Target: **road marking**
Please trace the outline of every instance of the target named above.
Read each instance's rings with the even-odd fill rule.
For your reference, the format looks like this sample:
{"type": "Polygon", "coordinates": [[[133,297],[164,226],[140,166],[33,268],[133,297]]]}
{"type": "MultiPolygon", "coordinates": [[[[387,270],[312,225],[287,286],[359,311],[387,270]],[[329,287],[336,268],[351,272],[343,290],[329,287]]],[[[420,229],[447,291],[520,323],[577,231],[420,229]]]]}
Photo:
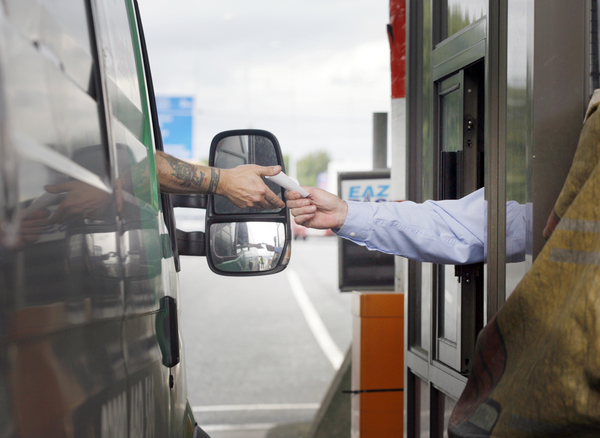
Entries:
{"type": "Polygon", "coordinates": [[[319,403],[298,403],[294,404],[290,403],[286,404],[283,403],[279,404],[256,404],[234,405],[225,405],[203,406],[196,406],[192,407],[193,412],[216,412],[239,411],[275,410],[310,410],[319,408],[319,403]]]}
{"type": "Polygon", "coordinates": [[[345,357],[333,340],[302,285],[297,273],[289,267],[286,272],[293,293],[314,336],[325,355],[332,365],[335,370],[339,369],[345,357]]]}
{"type": "Polygon", "coordinates": [[[237,425],[225,424],[203,425],[199,426],[206,432],[232,431],[239,431],[262,430],[270,430],[278,425],[274,423],[256,423],[254,424],[243,424],[237,425]]]}

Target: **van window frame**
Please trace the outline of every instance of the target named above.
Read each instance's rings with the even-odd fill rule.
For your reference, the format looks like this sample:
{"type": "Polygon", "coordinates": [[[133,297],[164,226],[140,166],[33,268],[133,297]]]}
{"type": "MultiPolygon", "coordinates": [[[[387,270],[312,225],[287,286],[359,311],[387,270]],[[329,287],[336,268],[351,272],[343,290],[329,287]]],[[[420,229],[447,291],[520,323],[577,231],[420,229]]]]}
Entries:
{"type": "MultiPolygon", "coordinates": [[[[155,149],[157,151],[164,151],[162,136],[160,130],[154,90],[146,42],[137,0],[131,0],[134,7],[135,18],[138,42],[140,47],[142,65],[145,78],[145,87],[147,94],[147,99],[150,109],[150,116],[155,149]]],[[[169,195],[159,192],[160,196],[163,215],[170,242],[176,269],[178,273],[181,268],[176,236],[176,227],[174,209],[169,195]]]]}

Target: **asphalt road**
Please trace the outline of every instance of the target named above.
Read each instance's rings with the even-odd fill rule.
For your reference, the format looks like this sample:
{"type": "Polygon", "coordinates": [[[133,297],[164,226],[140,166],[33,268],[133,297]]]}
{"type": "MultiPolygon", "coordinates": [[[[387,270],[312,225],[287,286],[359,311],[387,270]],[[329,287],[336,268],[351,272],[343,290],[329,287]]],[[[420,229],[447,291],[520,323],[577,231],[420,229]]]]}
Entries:
{"type": "Polygon", "coordinates": [[[291,265],[281,273],[268,276],[248,278],[223,277],[212,273],[204,259],[183,257],[180,278],[182,313],[180,324],[184,345],[190,403],[199,424],[214,438],[298,438],[307,429],[332,378],[351,341],[351,295],[337,291],[337,237],[314,237],[304,241],[293,241],[291,265]]]}

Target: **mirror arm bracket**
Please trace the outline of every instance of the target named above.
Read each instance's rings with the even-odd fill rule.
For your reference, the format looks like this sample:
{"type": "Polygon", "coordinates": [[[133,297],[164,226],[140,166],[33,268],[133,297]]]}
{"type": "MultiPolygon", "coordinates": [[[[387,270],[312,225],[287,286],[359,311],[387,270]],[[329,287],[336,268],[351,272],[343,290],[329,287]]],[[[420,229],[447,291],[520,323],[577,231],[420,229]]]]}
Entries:
{"type": "Polygon", "coordinates": [[[203,232],[187,232],[177,229],[176,234],[178,251],[179,255],[202,256],[206,256],[205,233],[203,232]]]}
{"type": "Polygon", "coordinates": [[[191,208],[206,209],[207,201],[208,196],[204,194],[191,194],[187,195],[181,194],[170,194],[171,201],[174,208],[179,207],[187,208],[191,208]]]}

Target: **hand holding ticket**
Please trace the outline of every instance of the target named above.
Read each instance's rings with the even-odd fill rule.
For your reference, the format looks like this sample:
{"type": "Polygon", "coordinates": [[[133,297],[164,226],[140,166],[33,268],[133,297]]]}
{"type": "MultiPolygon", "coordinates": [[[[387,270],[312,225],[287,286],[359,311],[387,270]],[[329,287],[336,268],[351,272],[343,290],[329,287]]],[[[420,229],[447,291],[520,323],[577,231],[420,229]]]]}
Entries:
{"type": "Polygon", "coordinates": [[[290,177],[283,172],[280,172],[279,174],[272,176],[266,176],[264,177],[274,182],[279,185],[285,189],[294,191],[299,192],[303,198],[309,197],[309,193],[299,185],[299,182],[294,178],[290,177]]]}

